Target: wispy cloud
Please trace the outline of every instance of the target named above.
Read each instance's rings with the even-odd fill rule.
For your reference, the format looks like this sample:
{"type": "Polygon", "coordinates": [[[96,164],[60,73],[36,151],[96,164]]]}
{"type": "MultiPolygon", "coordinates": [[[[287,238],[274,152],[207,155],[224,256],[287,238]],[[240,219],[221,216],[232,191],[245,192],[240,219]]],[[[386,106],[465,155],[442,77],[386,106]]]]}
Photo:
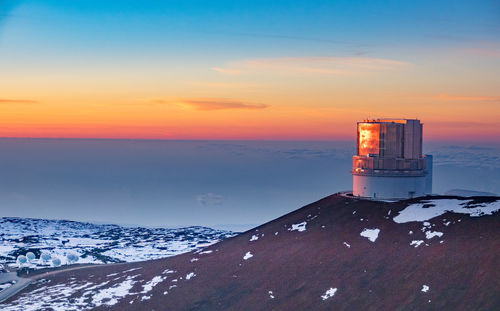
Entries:
{"type": "Polygon", "coordinates": [[[439,95],[435,95],[432,99],[440,100],[445,101],[465,101],[476,102],[480,101],[485,102],[499,102],[500,100],[500,96],[465,96],[461,95],[441,94],[437,94],[439,95]]]}
{"type": "Polygon", "coordinates": [[[230,109],[250,109],[248,110],[264,109],[269,107],[269,105],[256,103],[251,103],[232,99],[216,98],[204,98],[182,99],[171,100],[167,99],[163,99],[151,99],[148,103],[155,104],[172,104],[187,108],[203,111],[223,110],[230,109]]]}
{"type": "Polygon", "coordinates": [[[310,74],[335,75],[348,75],[363,74],[372,72],[400,70],[412,66],[408,62],[386,59],[362,57],[284,57],[282,58],[256,59],[238,61],[229,63],[224,67],[216,67],[212,70],[225,74],[262,73],[310,74]]]}
{"type": "Polygon", "coordinates": [[[31,104],[38,103],[40,102],[36,100],[20,99],[0,99],[0,104],[31,104]]]}

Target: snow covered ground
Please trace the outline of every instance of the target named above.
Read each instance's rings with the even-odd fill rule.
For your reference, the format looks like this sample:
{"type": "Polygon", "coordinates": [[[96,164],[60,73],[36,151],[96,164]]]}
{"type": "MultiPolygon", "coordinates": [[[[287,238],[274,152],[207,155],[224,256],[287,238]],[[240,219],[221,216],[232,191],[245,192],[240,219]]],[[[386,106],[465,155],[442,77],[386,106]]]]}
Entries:
{"type": "Polygon", "coordinates": [[[452,212],[462,214],[467,214],[473,217],[477,217],[485,215],[490,215],[499,210],[500,210],[500,201],[496,201],[474,204],[473,200],[445,199],[436,199],[432,200],[423,200],[419,203],[412,204],[408,206],[392,219],[397,223],[403,223],[415,221],[421,222],[426,221],[444,214],[447,212],[452,212]]]}
{"type": "Polygon", "coordinates": [[[19,306],[21,305],[23,310],[31,311],[40,310],[74,310],[88,310],[102,306],[113,306],[126,296],[141,294],[130,291],[135,283],[142,283],[146,281],[137,278],[141,275],[140,274],[129,276],[123,273],[114,278],[119,281],[110,286],[110,280],[101,282],[87,281],[84,282],[80,281],[72,280],[68,283],[52,285],[48,284],[35,290],[28,295],[20,297],[18,305],[11,305],[7,304],[2,306],[2,310],[9,311],[20,310],[19,306]],[[77,293],[81,293],[78,298],[70,298],[77,293]]]}
{"type": "Polygon", "coordinates": [[[132,262],[167,257],[194,250],[201,249],[218,241],[234,235],[231,231],[216,230],[204,227],[190,227],[173,229],[163,228],[124,227],[116,225],[105,225],[59,220],[52,220],[17,218],[0,218],[0,265],[18,266],[16,260],[19,255],[24,255],[28,252],[33,252],[37,258],[25,265],[34,268],[46,267],[52,265],[52,259],[59,258],[62,264],[68,263],[67,255],[72,254],[79,256],[78,263],[93,263],[98,264],[116,262],[132,262]],[[50,260],[44,263],[40,258],[41,253],[46,253],[50,254],[50,260]]]}

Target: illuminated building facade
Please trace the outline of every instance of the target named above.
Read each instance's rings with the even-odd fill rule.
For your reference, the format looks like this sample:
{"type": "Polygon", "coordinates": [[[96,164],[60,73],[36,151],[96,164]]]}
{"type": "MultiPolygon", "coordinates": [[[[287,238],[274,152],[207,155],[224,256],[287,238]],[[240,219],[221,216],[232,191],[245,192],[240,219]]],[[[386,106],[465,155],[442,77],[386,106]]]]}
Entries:
{"type": "Polygon", "coordinates": [[[418,119],[370,119],[357,123],[357,154],[353,156],[353,195],[378,199],[397,199],[417,197],[432,193],[432,155],[422,155],[422,125],[418,119]]]}

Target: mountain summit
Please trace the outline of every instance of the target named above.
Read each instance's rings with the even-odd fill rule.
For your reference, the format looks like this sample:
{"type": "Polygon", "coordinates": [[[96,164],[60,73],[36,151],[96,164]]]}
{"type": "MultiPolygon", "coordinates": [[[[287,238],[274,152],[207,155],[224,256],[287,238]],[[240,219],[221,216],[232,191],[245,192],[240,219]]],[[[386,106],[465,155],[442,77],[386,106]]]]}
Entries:
{"type": "Polygon", "coordinates": [[[500,242],[498,238],[500,231],[500,197],[474,197],[432,196],[394,202],[385,202],[360,199],[337,193],[251,230],[200,250],[168,258],[150,261],[74,268],[76,269],[32,276],[32,284],[23,292],[11,298],[2,306],[2,310],[90,310],[359,310],[500,310],[500,242]]]}

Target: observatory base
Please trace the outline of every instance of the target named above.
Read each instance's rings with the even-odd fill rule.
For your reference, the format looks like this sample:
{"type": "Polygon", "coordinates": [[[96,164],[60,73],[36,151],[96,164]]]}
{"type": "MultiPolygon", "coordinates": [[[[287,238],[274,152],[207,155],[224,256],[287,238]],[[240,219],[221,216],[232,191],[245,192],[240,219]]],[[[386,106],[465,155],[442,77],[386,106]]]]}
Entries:
{"type": "Polygon", "coordinates": [[[353,175],[353,195],[355,196],[379,199],[403,199],[422,196],[428,194],[426,190],[426,176],[377,176],[357,175],[353,175]]]}

